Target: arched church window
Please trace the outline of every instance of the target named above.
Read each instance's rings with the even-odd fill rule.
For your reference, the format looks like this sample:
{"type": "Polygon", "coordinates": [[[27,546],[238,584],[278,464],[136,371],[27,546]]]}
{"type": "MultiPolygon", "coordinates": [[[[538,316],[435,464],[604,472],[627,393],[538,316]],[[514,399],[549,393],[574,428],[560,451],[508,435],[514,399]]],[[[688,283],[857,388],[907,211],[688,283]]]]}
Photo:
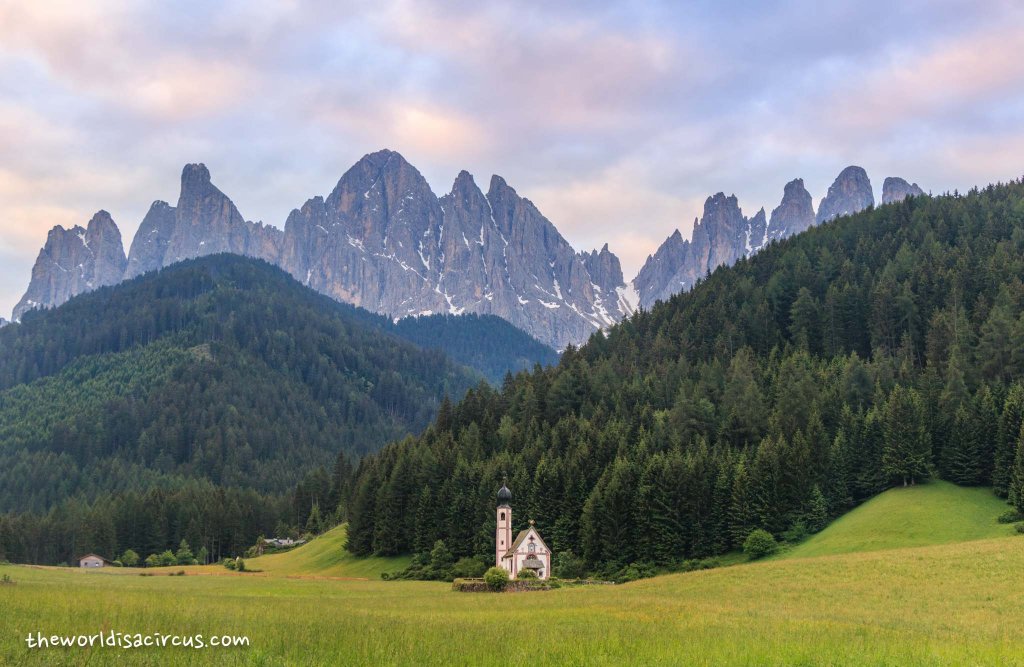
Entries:
{"type": "Polygon", "coordinates": [[[528,548],[528,552],[533,554],[536,550],[536,545],[533,543],[529,543],[528,548]]]}
{"type": "Polygon", "coordinates": [[[506,513],[502,512],[500,514],[500,520],[505,520],[505,514],[506,513]]]}

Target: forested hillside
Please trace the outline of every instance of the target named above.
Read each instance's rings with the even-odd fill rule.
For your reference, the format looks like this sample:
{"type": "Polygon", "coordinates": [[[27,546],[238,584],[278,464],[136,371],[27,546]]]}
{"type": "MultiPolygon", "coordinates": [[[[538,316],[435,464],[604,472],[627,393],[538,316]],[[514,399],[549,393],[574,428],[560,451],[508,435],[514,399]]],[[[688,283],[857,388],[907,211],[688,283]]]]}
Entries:
{"type": "Polygon", "coordinates": [[[387,320],[314,293],[277,268],[256,260],[221,254],[187,262],[81,296],[54,310],[27,313],[22,324],[0,329],[0,511],[32,511],[16,531],[6,532],[22,545],[0,547],[13,560],[28,551],[30,560],[60,561],[84,547],[99,549],[110,535],[118,535],[118,550],[161,544],[174,547],[182,535],[226,545],[254,539],[260,530],[270,534],[279,521],[294,523],[290,502],[281,499],[311,467],[333,464],[340,451],[354,458],[428,425],[445,395],[460,396],[481,377],[449,361],[441,351],[424,350],[385,332],[387,320]],[[96,522],[85,519],[84,503],[93,503],[96,522]],[[41,527],[41,513],[48,512],[51,522],[41,527]]]}
{"type": "Polygon", "coordinates": [[[441,538],[455,556],[493,554],[494,494],[504,474],[509,476],[517,531],[531,517],[556,552],[574,551],[594,570],[610,572],[634,562],[668,565],[737,548],[753,529],[811,531],[887,487],[919,483],[934,474],[963,485],[989,485],[1024,510],[1024,452],[1020,446],[1024,360],[1024,184],[1015,182],[961,195],[917,197],[836,220],[771,246],[752,258],[718,271],[690,291],[638,314],[562,356],[559,366],[513,377],[499,390],[477,388],[450,410],[444,409],[423,436],[391,445],[359,465],[349,503],[349,549],[356,554],[393,554],[408,548],[404,536],[415,535],[414,550],[425,554],[441,538]]]}
{"type": "Polygon", "coordinates": [[[428,316],[403,318],[394,324],[393,331],[401,337],[427,349],[438,349],[446,353],[453,361],[470,367],[480,372],[494,384],[500,384],[507,373],[533,369],[534,365],[550,366],[558,363],[558,353],[501,318],[493,315],[479,315],[472,313],[460,315],[437,314],[428,316]]]}

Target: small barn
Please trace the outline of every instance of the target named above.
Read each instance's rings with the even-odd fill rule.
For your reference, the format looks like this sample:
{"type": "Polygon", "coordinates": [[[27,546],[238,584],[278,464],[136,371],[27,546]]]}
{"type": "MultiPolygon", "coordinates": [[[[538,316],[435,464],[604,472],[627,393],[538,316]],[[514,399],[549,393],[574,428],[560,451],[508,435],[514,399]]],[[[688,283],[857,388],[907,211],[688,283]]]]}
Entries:
{"type": "Polygon", "coordinates": [[[79,567],[92,569],[95,568],[101,568],[110,564],[110,561],[98,555],[90,553],[83,556],[79,559],[79,567]]]}

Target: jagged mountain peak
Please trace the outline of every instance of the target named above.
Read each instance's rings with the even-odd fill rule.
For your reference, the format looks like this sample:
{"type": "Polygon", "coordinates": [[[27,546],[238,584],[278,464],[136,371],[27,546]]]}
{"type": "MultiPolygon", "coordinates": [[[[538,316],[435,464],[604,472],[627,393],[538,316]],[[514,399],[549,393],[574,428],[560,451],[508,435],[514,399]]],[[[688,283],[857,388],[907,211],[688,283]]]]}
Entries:
{"type": "Polygon", "coordinates": [[[921,196],[925,194],[923,190],[919,187],[917,183],[912,184],[900,177],[888,177],[883,181],[882,198],[882,204],[887,204],[899,202],[911,196],[921,196]]]}
{"type": "Polygon", "coordinates": [[[731,208],[735,208],[739,211],[738,199],[735,194],[727,196],[721,191],[709,196],[705,201],[704,208],[705,214],[710,210],[726,207],[731,208]]]}
{"type": "Polygon", "coordinates": [[[211,175],[209,170],[204,163],[191,163],[185,165],[182,171],[181,179],[182,189],[192,186],[199,186],[206,185],[211,183],[211,175]]]}
{"type": "Polygon", "coordinates": [[[871,184],[866,171],[861,167],[852,165],[843,169],[829,188],[827,194],[821,201],[816,219],[817,223],[825,222],[839,216],[853,214],[874,205],[874,198],[871,184]]]}
{"type": "Polygon", "coordinates": [[[721,191],[705,199],[703,214],[700,219],[695,220],[691,240],[683,240],[678,229],[652,254],[631,283],[639,296],[641,306],[647,307],[680,291],[689,289],[699,280],[719,266],[733,263],[741,257],[756,253],[771,241],[781,239],[803,231],[819,221],[829,220],[837,216],[851,214],[873,205],[874,199],[867,173],[862,167],[851,165],[842,170],[821,202],[816,217],[811,196],[807,191],[802,178],[791,179],[784,187],[782,200],[768,218],[762,206],[752,218],[744,218],[735,195],[727,196],[721,191]]]}
{"type": "Polygon", "coordinates": [[[101,210],[92,216],[86,227],[76,225],[70,229],[57,225],[48,232],[46,243],[37,257],[26,293],[14,308],[13,319],[20,320],[23,313],[34,308],[55,306],[82,292],[118,282],[125,276],[126,260],[119,230],[108,212],[101,210]]]}
{"type": "Polygon", "coordinates": [[[116,226],[109,212],[100,208],[90,219],[88,223],[88,227],[99,226],[116,226]]]}
{"type": "Polygon", "coordinates": [[[812,197],[806,189],[802,178],[795,178],[785,185],[782,199],[779,205],[771,211],[768,229],[768,240],[778,240],[803,231],[813,225],[815,221],[815,214],[812,197]]]}
{"type": "Polygon", "coordinates": [[[450,191],[449,196],[456,197],[471,197],[483,199],[484,195],[471,173],[465,170],[461,170],[457,176],[450,191]]]}
{"type": "MultiPolygon", "coordinates": [[[[470,312],[498,315],[555,348],[582,343],[598,328],[608,326],[629,312],[619,261],[606,245],[599,251],[578,254],[531,201],[521,196],[499,175],[492,176],[485,196],[468,171],[458,173],[450,193],[438,199],[421,173],[396,151],[385,149],[364,155],[341,176],[330,195],[312,197],[288,215],[283,230],[245,220],[229,197],[215,186],[209,171],[202,163],[187,164],[181,171],[181,191],[176,206],[160,200],[152,203],[131,245],[125,277],[130,278],[187,258],[221,252],[259,257],[287,269],[298,281],[334,298],[391,316],[470,312]]],[[[31,305],[51,305],[66,295],[41,294],[31,305]]],[[[67,290],[76,293],[90,287],[75,284],[67,290]]],[[[54,231],[56,245],[68,234],[54,231]]]]}

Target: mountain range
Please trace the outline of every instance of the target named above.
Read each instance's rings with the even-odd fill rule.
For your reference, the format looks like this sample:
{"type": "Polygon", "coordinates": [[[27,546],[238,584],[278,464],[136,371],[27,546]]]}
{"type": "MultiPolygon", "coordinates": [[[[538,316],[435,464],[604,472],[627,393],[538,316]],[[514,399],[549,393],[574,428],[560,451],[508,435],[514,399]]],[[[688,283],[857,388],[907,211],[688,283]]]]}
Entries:
{"type": "MultiPolygon", "coordinates": [[[[839,174],[822,199],[815,214],[811,196],[799,178],[786,183],[780,204],[767,217],[763,208],[750,218],[744,217],[736,197],[719,192],[706,200],[702,217],[694,220],[692,239],[684,240],[678,229],[649,257],[631,284],[638,297],[638,304],[646,309],[678,292],[689,290],[700,280],[722,265],[731,265],[741,258],[758,252],[770,243],[799,233],[814,225],[864,210],[874,205],[873,190],[866,171],[861,167],[849,166],[839,174]]],[[[901,201],[907,197],[923,195],[921,188],[898,177],[889,177],[884,180],[882,203],[889,204],[901,201]]]]}
{"type": "MultiPolygon", "coordinates": [[[[309,199],[288,216],[283,229],[246,220],[228,196],[213,184],[209,170],[201,163],[184,166],[177,204],[154,200],[125,254],[120,232],[109,213],[99,210],[85,228],[54,226],[36,260],[28,289],[13,311],[14,321],[33,308],[58,306],[72,296],[195,257],[224,252],[260,258],[280,266],[305,285],[331,297],[397,319],[408,316],[473,313],[497,315],[557,350],[586,341],[592,333],[691,286],[714,270],[816,224],[871,207],[875,201],[866,171],[854,166],[843,169],[815,211],[802,179],[790,180],[769,219],[763,208],[750,218],[744,217],[736,197],[719,192],[708,199],[688,241],[676,230],[646,262],[634,279],[626,284],[619,261],[606,244],[599,250],[578,253],[531,201],[519,195],[501,176],[492,176],[485,194],[466,170],[459,173],[450,192],[438,198],[418,170],[395,151],[383,150],[364,156],[342,176],[330,194],[309,199]]],[[[882,203],[890,203],[924,191],[900,178],[887,178],[883,187],[882,203]]]]}

